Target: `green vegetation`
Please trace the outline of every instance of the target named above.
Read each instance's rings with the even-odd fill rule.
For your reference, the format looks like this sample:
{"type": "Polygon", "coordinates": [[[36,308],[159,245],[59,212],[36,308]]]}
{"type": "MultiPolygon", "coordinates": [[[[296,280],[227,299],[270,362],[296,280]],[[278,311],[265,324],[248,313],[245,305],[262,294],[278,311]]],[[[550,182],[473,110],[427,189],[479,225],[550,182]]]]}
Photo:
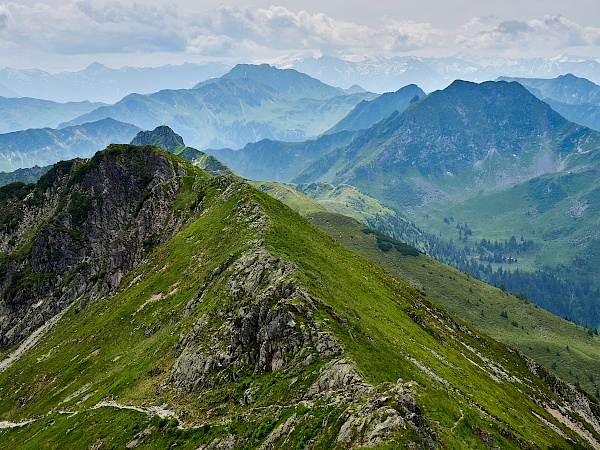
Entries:
{"type": "MultiPolygon", "coordinates": [[[[124,276],[117,289],[108,293],[86,293],[19,359],[0,373],[0,418],[14,422],[32,420],[23,426],[0,430],[1,447],[60,448],[103,445],[120,448],[136,440],[137,448],[195,448],[216,444],[256,449],[271,437],[273,448],[344,448],[348,445],[338,439],[343,428],[354,414],[363,419],[370,406],[378,414],[400,413],[404,426],[393,427],[374,448],[406,448],[415,443],[426,449],[430,438],[437,448],[590,448],[588,440],[552,415],[542,404],[568,406],[553,390],[567,392],[567,387],[540,368],[535,376],[520,355],[436,306],[429,298],[437,283],[433,281],[416,289],[353,252],[272,197],[230,177],[212,177],[173,156],[158,152],[157,156],[186,164],[186,176],[171,181],[177,187],[172,212],[179,211],[185,216],[181,229],[163,244],[155,246],[139,266],[124,276]],[[177,386],[177,365],[193,340],[226,351],[233,342],[218,340],[226,330],[238,329],[249,305],[263,301],[268,314],[284,306],[283,299],[294,309],[293,325],[298,337],[311,327],[333,337],[346,358],[356,362],[359,377],[371,386],[345,379],[340,388],[311,397],[308,393],[332,357],[298,359],[292,354],[281,369],[266,371],[238,360],[194,378],[194,385],[177,386]],[[259,283],[265,298],[240,297],[231,286],[245,271],[236,265],[242,256],[261,249],[294,269],[278,284],[270,284],[275,273],[262,274],[259,283]],[[298,287],[305,295],[284,299],[289,287],[298,287]],[[372,393],[352,400],[352,389],[372,393]]],[[[378,254],[405,259],[420,267],[432,263],[423,255],[400,256],[395,241],[387,253],[377,249],[377,234],[364,233],[361,225],[347,239],[369,244],[378,254]]],[[[311,220],[332,224],[338,216],[313,210],[311,220]]],[[[367,439],[368,428],[349,427],[351,439],[367,439]]],[[[587,425],[592,439],[600,440],[600,434],[587,425]]],[[[509,309],[510,319],[522,320],[509,309]]],[[[486,285],[473,283],[474,292],[486,285]]]]}
{"type": "Polygon", "coordinates": [[[84,194],[79,191],[74,191],[72,195],[68,211],[72,218],[73,222],[75,226],[80,226],[87,219],[88,215],[94,208],[93,196],[84,194]]]}
{"type": "MultiPolygon", "coordinates": [[[[592,328],[585,328],[551,314],[531,303],[524,294],[509,294],[422,254],[417,257],[406,256],[401,250],[382,252],[376,239],[380,233],[365,233],[363,225],[348,217],[325,211],[317,211],[311,200],[304,197],[302,202],[298,201],[289,204],[308,218],[312,223],[367,259],[383,267],[426,294],[427,298],[491,336],[516,348],[546,367],[551,367],[558,376],[574,384],[578,381],[582,388],[592,395],[597,392],[598,383],[589,381],[589,376],[600,372],[600,340],[592,328]],[[569,350],[564,352],[565,342],[569,342],[569,350]],[[513,321],[519,326],[514,326],[513,321]]],[[[285,192],[288,188],[284,186],[280,189],[285,192]]]]}
{"type": "MultiPolygon", "coordinates": [[[[556,375],[574,384],[578,382],[581,387],[597,398],[598,386],[597,381],[590,382],[590,376],[600,371],[600,355],[598,335],[596,329],[583,327],[549,313],[530,302],[528,297],[522,293],[510,294],[501,286],[497,288],[417,252],[418,257],[409,257],[400,250],[383,252],[378,241],[382,235],[379,231],[365,229],[364,225],[346,216],[328,211],[318,202],[303,195],[289,186],[273,183],[255,183],[262,189],[299,212],[315,225],[363,257],[379,265],[426,294],[427,298],[495,338],[518,349],[544,366],[551,367],[556,375]],[[565,342],[570,342],[565,353],[565,342]]],[[[354,213],[357,219],[367,223],[372,210],[368,208],[354,213]]],[[[342,209],[339,205],[328,200],[329,196],[325,195],[322,203],[342,209]]],[[[313,192],[302,185],[303,192],[313,192]]]]}
{"type": "Polygon", "coordinates": [[[595,164],[581,171],[541,176],[508,189],[453,204],[423,209],[424,216],[418,220],[438,238],[430,238],[427,249],[433,256],[458,268],[498,286],[502,284],[510,291],[522,291],[535,303],[562,317],[569,317],[581,324],[595,328],[600,325],[600,285],[595,274],[600,271],[599,242],[595,235],[597,227],[597,213],[600,209],[599,197],[598,170],[595,164]],[[467,222],[470,232],[468,236],[457,227],[467,222]],[[461,244],[443,246],[438,243],[442,238],[446,243],[451,239],[461,244]],[[450,216],[456,221],[448,225],[442,220],[450,216]]]}

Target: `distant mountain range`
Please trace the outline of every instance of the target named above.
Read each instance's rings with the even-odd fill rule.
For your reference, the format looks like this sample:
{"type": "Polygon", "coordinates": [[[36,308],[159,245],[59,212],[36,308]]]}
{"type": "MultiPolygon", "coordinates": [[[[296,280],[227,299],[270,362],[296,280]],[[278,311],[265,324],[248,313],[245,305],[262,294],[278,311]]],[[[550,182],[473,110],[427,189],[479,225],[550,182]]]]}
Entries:
{"type": "Polygon", "coordinates": [[[45,167],[34,166],[30,168],[18,169],[13,171],[7,172],[0,172],[0,187],[11,183],[17,182],[27,183],[34,183],[38,181],[40,177],[46,173],[53,166],[43,166],[45,167]]]}
{"type": "Polygon", "coordinates": [[[322,136],[316,139],[302,142],[286,142],[268,139],[264,139],[255,143],[249,143],[240,150],[228,149],[208,149],[207,152],[213,155],[233,169],[252,179],[261,180],[289,181],[316,160],[338,148],[348,145],[364,130],[397,111],[404,111],[411,103],[425,96],[424,92],[415,85],[409,85],[393,93],[386,93],[372,100],[363,100],[345,117],[322,136]]]}
{"type": "Polygon", "coordinates": [[[525,59],[487,59],[471,57],[466,55],[453,57],[433,58],[425,58],[413,56],[397,57],[374,56],[370,57],[350,55],[343,58],[328,56],[282,60],[276,64],[280,67],[293,68],[317,78],[326,83],[336,86],[347,87],[357,84],[370,91],[382,93],[396,90],[409,84],[416,84],[427,92],[445,88],[457,79],[478,82],[494,80],[501,76],[550,78],[569,73],[586,78],[596,83],[600,83],[600,63],[593,59],[567,55],[563,55],[550,59],[537,58],[525,59]]]}
{"type": "Polygon", "coordinates": [[[81,102],[59,103],[51,101],[32,98],[10,98],[0,97],[0,133],[5,133],[33,128],[54,128],[58,127],[60,123],[70,120],[82,114],[87,113],[105,104],[101,103],[93,103],[86,101],[81,102]]]}
{"type": "Polygon", "coordinates": [[[587,126],[596,130],[600,130],[600,86],[584,78],[580,78],[571,74],[567,74],[551,79],[521,78],[500,77],[499,80],[510,81],[515,81],[523,85],[535,96],[551,105],[554,109],[566,118],[574,122],[587,126]]]}
{"type": "Polygon", "coordinates": [[[302,141],[319,135],[333,126],[351,111],[360,101],[375,98],[375,94],[359,92],[354,89],[349,92],[333,87],[293,70],[282,70],[266,65],[239,65],[223,77],[201,83],[193,89],[165,90],[149,95],[132,94],[111,106],[104,106],[65,123],[61,126],[70,126],[98,120],[109,117],[122,122],[131,123],[143,129],[152,129],[161,125],[168,125],[179,134],[192,146],[199,149],[228,147],[241,148],[249,142],[255,142],[265,138],[292,141],[302,141]]]}
{"type": "Polygon", "coordinates": [[[302,142],[286,142],[267,139],[248,144],[239,150],[235,150],[227,148],[221,149],[208,149],[207,152],[226,164],[234,170],[251,179],[260,180],[288,181],[319,158],[338,148],[348,145],[358,134],[357,132],[342,132],[324,135],[316,139],[302,142]]]}
{"type": "Polygon", "coordinates": [[[35,166],[47,166],[66,159],[91,157],[94,153],[112,143],[118,143],[129,142],[141,129],[131,124],[122,123],[108,118],[99,121],[58,129],[33,129],[9,133],[0,135],[0,170],[7,171],[35,166]]]}
{"type": "Polygon", "coordinates": [[[384,119],[395,111],[403,111],[412,103],[422,98],[426,95],[418,86],[412,84],[402,88],[395,92],[391,92],[385,93],[370,101],[365,100],[358,104],[350,113],[326,133],[330,134],[341,131],[354,131],[367,129],[384,119]]]}
{"type": "Polygon", "coordinates": [[[37,69],[28,70],[5,68],[0,70],[0,95],[8,97],[31,97],[62,102],[81,101],[85,100],[108,103],[114,103],[130,93],[138,93],[143,94],[155,92],[162,89],[177,89],[190,88],[199,82],[207,79],[221,76],[231,68],[221,63],[170,65],[153,68],[139,68],[127,67],[119,69],[112,69],[98,63],[93,63],[82,71],[53,74],[37,69]]]}
{"type": "Polygon", "coordinates": [[[299,182],[319,180],[351,184],[370,192],[378,191],[378,197],[402,207],[422,205],[452,197],[465,197],[469,191],[475,193],[517,183],[543,173],[555,171],[564,166],[568,157],[597,146],[600,141],[600,133],[569,122],[517,83],[491,82],[480,84],[457,81],[444,90],[435,92],[412,105],[402,113],[392,116],[369,129],[348,146],[326,155],[295,180],[299,182]]]}
{"type": "MultiPolygon", "coordinates": [[[[406,85],[415,84],[427,92],[445,88],[456,79],[479,82],[494,80],[501,76],[513,77],[552,78],[569,73],[600,84],[600,63],[593,59],[567,55],[549,59],[485,59],[462,55],[440,58],[371,56],[371,57],[349,55],[342,57],[330,56],[282,59],[274,64],[281,68],[292,68],[318,79],[329,85],[347,88],[357,85],[370,91],[381,93],[395,91],[406,85]]],[[[98,63],[94,63],[81,71],[52,74],[41,70],[8,68],[0,69],[0,96],[11,97],[31,97],[63,102],[88,100],[96,102],[113,103],[132,93],[147,94],[164,89],[188,89],[202,81],[222,76],[232,68],[224,63],[169,65],[151,68],[138,68],[128,67],[113,69],[98,63]]]]}

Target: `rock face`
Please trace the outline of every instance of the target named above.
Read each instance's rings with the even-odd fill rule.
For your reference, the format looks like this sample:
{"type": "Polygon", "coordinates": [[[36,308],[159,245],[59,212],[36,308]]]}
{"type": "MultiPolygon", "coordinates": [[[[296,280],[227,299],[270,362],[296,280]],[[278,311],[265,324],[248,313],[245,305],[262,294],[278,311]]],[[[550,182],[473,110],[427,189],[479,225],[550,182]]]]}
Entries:
{"type": "MultiPolygon", "coordinates": [[[[258,248],[241,255],[235,262],[230,260],[213,272],[211,282],[224,285],[224,293],[218,309],[203,315],[198,319],[192,331],[181,339],[182,352],[172,370],[170,381],[177,390],[189,393],[201,391],[239,380],[247,375],[278,371],[290,376],[317,360],[329,360],[321,369],[318,377],[307,389],[299,391],[296,401],[310,404],[319,403],[343,406],[345,419],[341,425],[336,441],[343,449],[361,446],[370,447],[395,441],[395,436],[409,428],[418,434],[433,449],[439,438],[429,427],[414,399],[412,389],[401,381],[373,386],[363,381],[354,361],[341,357],[343,349],[325,324],[315,320],[314,314],[321,305],[319,299],[311,298],[301,284],[299,269],[293,264],[271,255],[264,249],[258,248]]],[[[275,449],[297,428],[306,426],[294,415],[268,435],[260,448],[275,449]]],[[[249,390],[244,395],[242,404],[252,404],[253,394],[249,390]]],[[[187,311],[203,300],[206,290],[189,304],[187,311]]],[[[232,448],[226,446],[220,441],[214,441],[215,448],[232,448]]]]}
{"type": "Polygon", "coordinates": [[[183,218],[171,213],[171,207],[186,169],[182,163],[175,162],[154,147],[115,146],[97,154],[90,161],[76,160],[56,164],[36,185],[12,184],[0,189],[0,251],[10,254],[1,260],[0,281],[0,347],[7,348],[24,337],[51,317],[64,309],[84,293],[91,298],[98,289],[111,289],[117,286],[123,275],[142,261],[148,249],[163,241],[180,228],[183,218]]]}
{"type": "Polygon", "coordinates": [[[565,406],[559,407],[556,405],[546,405],[546,409],[550,411],[555,417],[559,417],[562,423],[566,424],[570,428],[585,436],[585,431],[570,420],[569,415],[574,413],[580,417],[584,418],[593,428],[596,432],[600,433],[600,405],[596,402],[591,402],[587,396],[575,387],[560,379],[546,369],[535,362],[535,361],[520,353],[520,356],[526,361],[528,369],[531,373],[541,377],[554,393],[560,397],[565,402],[565,406]]]}
{"type": "Polygon", "coordinates": [[[244,254],[222,273],[214,273],[217,282],[225,285],[226,298],[220,308],[213,313],[207,313],[198,320],[194,328],[182,341],[184,349],[173,369],[172,380],[177,387],[192,390],[199,384],[220,384],[237,379],[248,371],[259,371],[270,372],[298,365],[308,365],[316,358],[327,358],[341,353],[342,349],[329,332],[313,320],[314,301],[297,281],[299,270],[292,264],[272,256],[260,248],[244,254]]]}
{"type": "Polygon", "coordinates": [[[142,131],[137,134],[130,144],[135,145],[151,145],[159,147],[168,152],[177,154],[181,157],[191,162],[196,166],[215,176],[224,175],[235,175],[230,168],[212,156],[193,148],[186,146],[182,137],[177,134],[168,126],[160,126],[151,131],[142,131]]]}

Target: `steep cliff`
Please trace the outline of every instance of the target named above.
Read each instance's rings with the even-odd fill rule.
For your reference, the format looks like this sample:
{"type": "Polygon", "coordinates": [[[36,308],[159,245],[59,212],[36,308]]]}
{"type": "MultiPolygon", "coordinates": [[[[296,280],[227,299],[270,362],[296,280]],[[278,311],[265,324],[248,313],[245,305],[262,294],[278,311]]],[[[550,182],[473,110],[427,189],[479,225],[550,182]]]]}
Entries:
{"type": "Polygon", "coordinates": [[[0,249],[3,253],[0,272],[1,299],[0,344],[5,349],[26,336],[51,317],[61,311],[81,296],[92,298],[102,289],[113,289],[130,269],[138,265],[152,248],[170,237],[182,224],[183,216],[173,211],[173,204],[182,185],[182,178],[190,167],[180,160],[175,161],[149,147],[139,148],[131,146],[113,145],[90,160],[75,160],[58,163],[35,184],[14,183],[0,188],[1,207],[0,249]]]}

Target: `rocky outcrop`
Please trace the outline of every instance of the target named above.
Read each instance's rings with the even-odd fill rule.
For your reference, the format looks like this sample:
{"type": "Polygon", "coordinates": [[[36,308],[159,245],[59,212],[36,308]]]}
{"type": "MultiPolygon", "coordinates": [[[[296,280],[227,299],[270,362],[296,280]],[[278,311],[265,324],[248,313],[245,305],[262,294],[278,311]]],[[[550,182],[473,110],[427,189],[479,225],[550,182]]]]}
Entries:
{"type": "Polygon", "coordinates": [[[598,441],[579,424],[573,422],[571,416],[575,415],[583,419],[593,428],[595,432],[600,434],[600,406],[597,402],[593,402],[581,391],[574,386],[557,377],[545,368],[523,354],[519,352],[519,356],[526,362],[527,367],[531,373],[539,376],[558,397],[563,400],[563,404],[559,405],[554,402],[549,402],[545,406],[548,411],[566,425],[591,443],[594,448],[600,448],[600,442],[598,441]]]}
{"type": "MultiPolygon", "coordinates": [[[[271,255],[265,249],[259,248],[241,255],[235,262],[230,256],[224,266],[213,270],[211,283],[224,286],[224,294],[217,307],[199,317],[192,331],[180,340],[181,353],[171,373],[170,382],[180,392],[195,392],[237,381],[248,375],[284,370],[288,376],[318,360],[330,360],[320,370],[318,377],[309,387],[299,392],[296,402],[308,405],[322,404],[332,408],[343,406],[345,419],[337,431],[337,443],[343,448],[376,446],[382,443],[394,443],[410,427],[422,438],[415,448],[422,448],[424,442],[431,449],[439,438],[429,427],[415,401],[412,388],[401,381],[374,386],[363,381],[354,361],[341,357],[343,350],[324,324],[315,319],[316,311],[323,307],[319,300],[311,297],[303,287],[299,270],[294,264],[271,255]]],[[[296,427],[305,427],[304,419],[293,415],[269,434],[260,447],[264,449],[281,448],[296,427]]],[[[203,293],[186,308],[186,316],[199,303],[203,302],[205,293],[212,288],[205,285],[203,293]]],[[[241,404],[252,404],[252,393],[246,392],[241,404]]]]}
{"type": "Polygon", "coordinates": [[[170,127],[164,125],[157,127],[151,131],[140,131],[131,142],[131,144],[143,146],[144,145],[153,145],[163,149],[163,150],[173,153],[186,147],[182,137],[175,133],[170,127]]]}
{"type": "Polygon", "coordinates": [[[341,353],[341,348],[324,326],[313,320],[314,301],[302,287],[298,280],[299,270],[291,263],[272,256],[266,250],[258,249],[244,254],[227,269],[220,268],[213,271],[214,283],[225,285],[225,292],[228,298],[223,300],[220,308],[205,314],[199,319],[191,332],[182,339],[183,350],[174,367],[171,380],[178,389],[194,390],[198,385],[213,385],[235,380],[249,371],[255,372],[259,371],[268,372],[309,364],[316,358],[327,358],[341,353]]]}
{"type": "Polygon", "coordinates": [[[348,405],[346,412],[346,418],[339,430],[337,442],[345,446],[361,446],[368,447],[375,446],[383,442],[394,442],[394,434],[410,427],[421,436],[430,448],[434,449],[434,444],[439,438],[434,431],[428,428],[427,421],[415,401],[412,388],[401,380],[396,383],[386,383],[376,386],[369,385],[362,380],[355,363],[347,359],[334,359],[321,368],[319,377],[306,393],[306,399],[335,399],[335,403],[348,405]]]}
{"type": "Polygon", "coordinates": [[[0,263],[0,348],[6,348],[23,338],[51,317],[57,314],[85,293],[88,298],[93,298],[94,292],[115,288],[126,273],[141,262],[148,250],[166,239],[179,229],[185,216],[172,213],[172,200],[181,187],[181,176],[186,174],[186,166],[153,147],[115,146],[97,154],[90,160],[77,160],[60,163],[41,178],[37,185],[9,185],[0,189],[0,214],[3,218],[0,225],[0,250],[6,254],[0,263]]]}

